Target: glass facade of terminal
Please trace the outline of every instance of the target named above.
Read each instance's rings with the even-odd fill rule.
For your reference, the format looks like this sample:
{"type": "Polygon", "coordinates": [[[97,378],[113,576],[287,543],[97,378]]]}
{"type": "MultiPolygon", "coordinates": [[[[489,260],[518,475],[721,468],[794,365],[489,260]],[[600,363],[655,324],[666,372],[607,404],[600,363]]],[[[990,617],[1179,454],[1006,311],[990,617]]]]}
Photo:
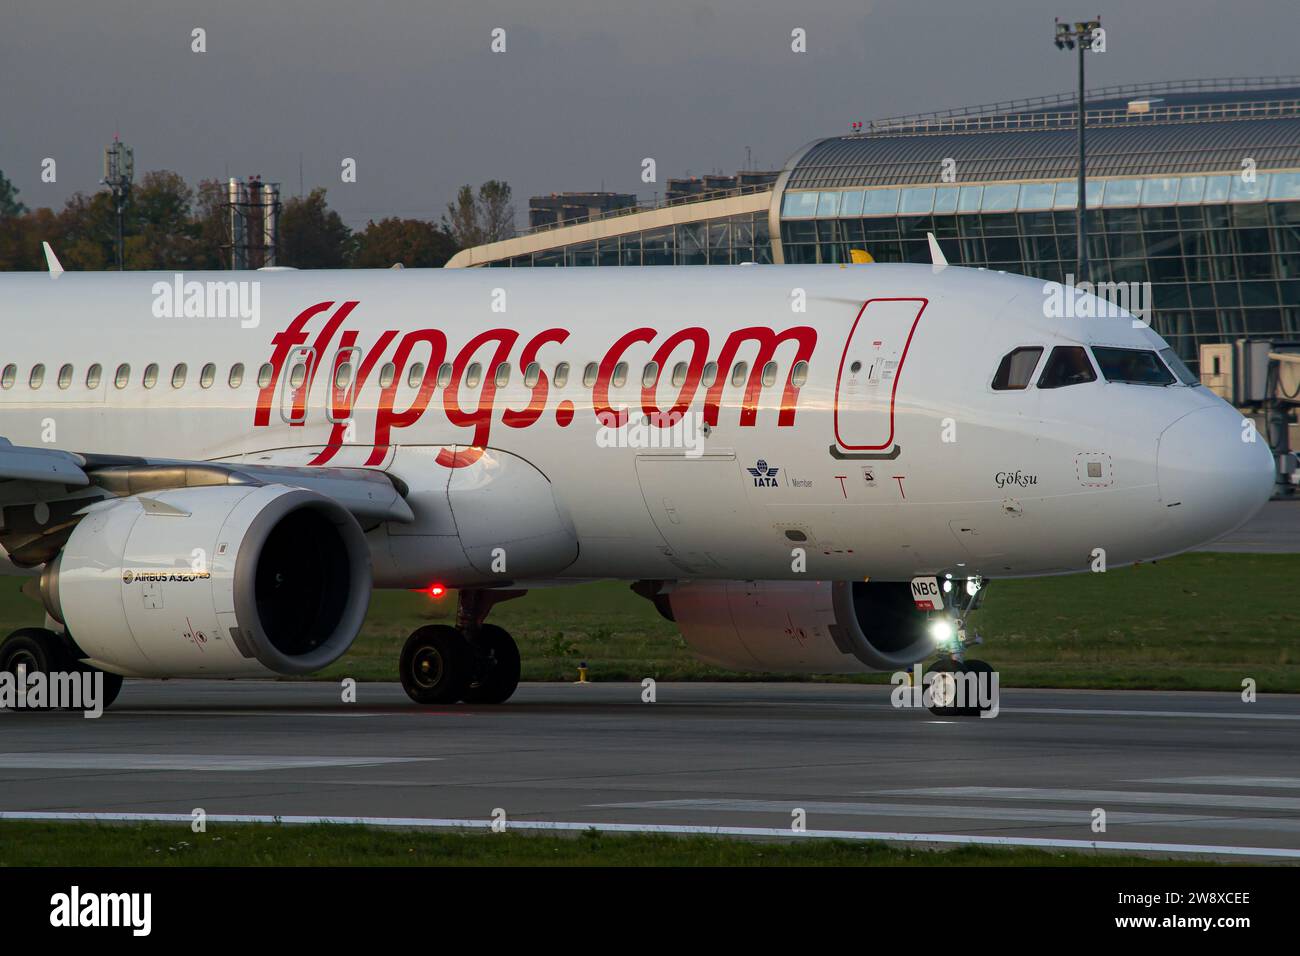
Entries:
{"type": "MultiPolygon", "coordinates": [[[[1224,342],[1243,336],[1300,338],[1300,172],[1262,172],[1250,183],[1239,176],[1219,175],[1096,180],[1088,182],[1090,279],[1095,282],[1151,282],[1154,326],[1188,362],[1196,363],[1200,342],[1224,342]]],[[[878,262],[929,262],[926,232],[935,233],[950,263],[996,269],[1064,282],[1075,269],[1075,181],[791,192],[782,197],[782,244],[786,263],[850,262],[850,249],[864,249],[878,262]]]]}
{"type": "Polygon", "coordinates": [[[495,267],[671,265],[737,264],[744,262],[772,263],[772,248],[767,211],[710,220],[646,230],[600,240],[562,246],[490,263],[495,267]]]}
{"type": "MultiPolygon", "coordinates": [[[[1189,364],[1197,364],[1201,342],[1225,342],[1244,336],[1300,339],[1300,171],[1262,172],[1249,182],[1240,176],[1217,174],[1092,180],[1088,182],[1090,279],[1094,282],[1150,283],[1153,325],[1189,364]]],[[[853,249],[866,250],[876,262],[929,262],[927,231],[936,234],[950,263],[1001,270],[1064,283],[1075,270],[1075,180],[1062,181],[791,191],[781,196],[781,240],[786,263],[848,263],[853,249]]],[[[731,264],[774,261],[766,211],[634,232],[614,237],[546,249],[489,264],[496,267],[731,264]]]]}

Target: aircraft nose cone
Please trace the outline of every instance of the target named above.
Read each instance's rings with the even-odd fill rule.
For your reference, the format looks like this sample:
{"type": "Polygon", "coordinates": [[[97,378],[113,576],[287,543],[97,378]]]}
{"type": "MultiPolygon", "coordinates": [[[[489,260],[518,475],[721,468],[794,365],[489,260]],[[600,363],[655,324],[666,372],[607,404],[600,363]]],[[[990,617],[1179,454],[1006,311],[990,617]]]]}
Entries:
{"type": "Polygon", "coordinates": [[[1196,410],[1175,421],[1158,437],[1157,476],[1161,502],[1169,518],[1176,524],[1186,547],[1211,541],[1239,527],[1262,507],[1274,490],[1275,464],[1264,436],[1244,427],[1241,414],[1226,405],[1196,410]]]}

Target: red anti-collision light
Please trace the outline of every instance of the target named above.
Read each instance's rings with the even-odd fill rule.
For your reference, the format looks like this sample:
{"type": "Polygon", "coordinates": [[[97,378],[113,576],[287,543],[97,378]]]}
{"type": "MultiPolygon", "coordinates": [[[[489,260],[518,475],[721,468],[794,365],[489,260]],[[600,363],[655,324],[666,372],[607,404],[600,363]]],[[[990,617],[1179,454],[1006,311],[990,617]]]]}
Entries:
{"type": "Polygon", "coordinates": [[[447,590],[445,586],[441,584],[435,583],[423,589],[418,589],[417,593],[424,594],[434,599],[439,599],[445,596],[447,590]]]}

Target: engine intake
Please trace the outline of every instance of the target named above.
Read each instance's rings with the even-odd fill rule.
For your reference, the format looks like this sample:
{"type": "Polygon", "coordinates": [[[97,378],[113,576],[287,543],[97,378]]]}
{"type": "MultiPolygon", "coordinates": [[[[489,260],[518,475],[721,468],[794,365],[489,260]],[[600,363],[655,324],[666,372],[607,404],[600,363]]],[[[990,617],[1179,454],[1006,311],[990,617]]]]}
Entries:
{"type": "Polygon", "coordinates": [[[372,586],[369,550],[357,520],[338,503],[313,491],[278,485],[185,488],[115,499],[92,506],[42,577],[41,593],[50,615],[66,625],[75,642],[95,665],[131,676],[238,676],[311,673],[330,664],[347,651],[363,623],[372,586]]]}

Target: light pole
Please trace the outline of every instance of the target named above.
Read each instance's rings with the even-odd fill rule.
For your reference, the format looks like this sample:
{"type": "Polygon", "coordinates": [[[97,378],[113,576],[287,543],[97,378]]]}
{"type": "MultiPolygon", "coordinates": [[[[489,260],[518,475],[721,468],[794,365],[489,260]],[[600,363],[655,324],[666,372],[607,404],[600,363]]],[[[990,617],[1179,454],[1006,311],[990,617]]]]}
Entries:
{"type": "Polygon", "coordinates": [[[1078,171],[1078,193],[1076,209],[1076,239],[1077,245],[1076,282],[1087,281],[1089,269],[1086,224],[1085,88],[1084,53],[1090,50],[1105,51],[1104,33],[1101,29],[1100,16],[1092,20],[1069,23],[1056,20],[1054,41],[1057,49],[1078,49],[1078,96],[1077,119],[1078,171]]]}

